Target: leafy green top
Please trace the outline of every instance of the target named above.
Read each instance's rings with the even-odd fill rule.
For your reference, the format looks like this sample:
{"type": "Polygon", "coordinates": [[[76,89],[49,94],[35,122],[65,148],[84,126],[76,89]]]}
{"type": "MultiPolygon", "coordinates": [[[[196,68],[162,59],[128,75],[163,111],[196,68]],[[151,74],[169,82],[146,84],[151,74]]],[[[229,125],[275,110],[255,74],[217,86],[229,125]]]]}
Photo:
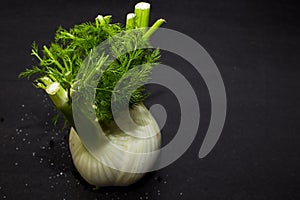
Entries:
{"type": "MultiPolygon", "coordinates": [[[[74,85],[79,69],[83,63],[84,59],[102,42],[117,34],[121,33],[126,30],[119,23],[110,23],[111,17],[107,16],[101,19],[96,18],[95,22],[89,22],[77,25],[68,30],[59,27],[55,35],[55,41],[48,47],[44,45],[41,53],[36,43],[33,42],[31,54],[37,58],[39,62],[38,66],[34,66],[21,73],[19,77],[30,77],[35,74],[34,84],[37,88],[41,88],[47,91],[56,105],[54,95],[49,93],[49,86],[53,83],[57,83],[66,94],[64,98],[60,95],[60,99],[67,99],[63,108],[57,105],[56,106],[58,110],[62,111],[65,116],[71,111],[73,93],[77,91],[74,85]],[[66,108],[69,109],[66,113],[66,108]]],[[[119,80],[130,70],[141,65],[145,66],[136,70],[134,74],[135,78],[128,79],[127,84],[130,87],[146,81],[149,77],[152,68],[158,61],[160,54],[158,49],[144,48],[146,49],[136,49],[122,55],[119,53],[122,51],[131,45],[136,42],[142,42],[148,44],[148,39],[143,39],[142,34],[134,34],[129,37],[123,37],[122,44],[115,46],[110,53],[115,53],[121,55],[106,67],[96,89],[95,106],[96,114],[99,121],[112,120],[111,107],[112,92],[119,80]]],[[[141,103],[146,97],[143,87],[140,87],[131,94],[130,100],[130,104],[141,103]]],[[[102,55],[98,61],[105,63],[109,55],[102,55]]],[[[121,97],[112,101],[125,101],[121,97]]],[[[81,81],[87,78],[87,74],[84,75],[81,81]]],[[[72,124],[72,119],[66,117],[72,124]]]]}

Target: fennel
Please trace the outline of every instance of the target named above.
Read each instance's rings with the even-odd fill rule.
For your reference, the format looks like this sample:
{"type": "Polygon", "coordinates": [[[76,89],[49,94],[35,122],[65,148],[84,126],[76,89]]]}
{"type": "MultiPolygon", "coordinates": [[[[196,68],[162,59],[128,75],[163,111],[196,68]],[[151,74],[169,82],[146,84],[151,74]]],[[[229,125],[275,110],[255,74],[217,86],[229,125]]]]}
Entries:
{"type": "MultiPolygon", "coordinates": [[[[99,69],[93,68],[83,74],[80,80],[80,84],[75,82],[79,69],[83,63],[83,60],[102,42],[117,34],[121,33],[127,30],[145,27],[149,25],[150,4],[142,2],[135,5],[135,13],[128,13],[126,20],[126,26],[119,23],[111,23],[111,16],[106,16],[98,15],[93,22],[88,22],[81,24],[75,26],[69,30],[59,27],[55,34],[55,38],[53,43],[40,49],[36,43],[33,43],[32,48],[31,55],[37,59],[38,65],[28,69],[20,74],[19,77],[25,77],[29,78],[34,76],[34,86],[43,89],[50,97],[53,103],[63,116],[66,122],[69,122],[72,127],[70,134],[70,148],[75,166],[84,178],[91,184],[100,186],[115,185],[128,185],[138,180],[142,175],[127,174],[124,178],[137,177],[129,181],[125,182],[120,180],[120,176],[116,179],[109,179],[104,182],[102,175],[98,181],[93,179],[94,175],[87,175],[89,169],[82,163],[77,162],[78,156],[86,155],[95,162],[93,166],[101,166],[105,171],[114,169],[103,166],[89,154],[89,152],[85,149],[76,133],[76,127],[74,123],[72,111],[72,99],[75,93],[81,90],[75,86],[83,84],[93,77],[94,72],[99,69]],[[76,155],[74,151],[80,149],[81,155],[76,155]]],[[[123,54],[107,66],[96,88],[95,105],[92,106],[96,113],[97,121],[101,124],[108,127],[106,131],[108,137],[113,138],[110,134],[115,130],[117,135],[123,135],[122,131],[118,130],[113,122],[113,118],[111,108],[111,101],[122,102],[125,98],[112,99],[112,93],[119,80],[130,70],[138,66],[143,65],[143,70],[135,71],[134,78],[127,81],[128,87],[146,82],[149,78],[153,67],[159,62],[160,54],[159,49],[145,48],[147,49],[137,49],[128,53],[123,54]]],[[[119,54],[135,42],[149,44],[149,38],[155,31],[160,26],[166,21],[159,19],[148,29],[144,29],[138,34],[131,35],[126,33],[122,38],[122,42],[112,49],[113,53],[119,54]]],[[[147,110],[142,103],[148,95],[145,91],[145,87],[140,87],[131,94],[130,101],[131,112],[134,113],[136,119],[143,120],[144,116],[143,112],[138,112],[139,109],[147,110]]],[[[152,145],[151,149],[156,151],[160,146],[160,133],[152,137],[147,140],[131,142],[131,146],[140,142],[141,148],[136,148],[141,150],[146,143],[150,141],[152,145]]],[[[101,64],[106,63],[109,55],[103,55],[96,61],[101,64]]],[[[153,130],[159,132],[156,122],[152,118],[153,130]]],[[[121,136],[111,139],[114,144],[121,136]]],[[[126,137],[128,141],[134,141],[133,137],[126,137]]],[[[113,171],[116,173],[125,174],[119,171],[113,171]]]]}

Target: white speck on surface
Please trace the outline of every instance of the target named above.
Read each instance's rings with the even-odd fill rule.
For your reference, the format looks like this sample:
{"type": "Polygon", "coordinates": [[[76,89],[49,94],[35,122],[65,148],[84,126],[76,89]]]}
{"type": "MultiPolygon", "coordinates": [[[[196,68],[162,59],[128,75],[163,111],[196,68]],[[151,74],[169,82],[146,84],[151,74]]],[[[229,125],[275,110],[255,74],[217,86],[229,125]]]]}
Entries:
{"type": "Polygon", "coordinates": [[[23,104],[20,106],[24,108],[26,106],[23,104]]]}
{"type": "Polygon", "coordinates": [[[184,195],[182,194],[184,193],[180,192],[180,196],[184,195]]]}
{"type": "Polygon", "coordinates": [[[35,156],[35,152],[32,152],[32,156],[35,156]]]}
{"type": "Polygon", "coordinates": [[[18,164],[18,162],[15,162],[15,166],[19,165],[18,164]]]}
{"type": "Polygon", "coordinates": [[[17,152],[19,149],[19,147],[14,148],[16,149],[17,152]]]}

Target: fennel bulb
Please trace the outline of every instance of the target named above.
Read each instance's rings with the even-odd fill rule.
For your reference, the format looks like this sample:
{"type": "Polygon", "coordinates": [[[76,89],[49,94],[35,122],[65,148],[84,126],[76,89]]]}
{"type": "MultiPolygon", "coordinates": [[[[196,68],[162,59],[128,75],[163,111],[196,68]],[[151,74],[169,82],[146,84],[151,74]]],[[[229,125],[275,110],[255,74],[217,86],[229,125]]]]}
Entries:
{"type": "MultiPolygon", "coordinates": [[[[92,185],[99,186],[126,186],[136,182],[143,177],[144,173],[132,173],[120,171],[110,167],[99,161],[85,148],[75,130],[71,127],[69,138],[69,146],[74,164],[78,171],[85,180],[92,185]]],[[[142,124],[149,125],[148,133],[146,132],[139,133],[140,130],[132,130],[131,136],[126,134],[121,130],[118,127],[113,121],[105,125],[104,131],[110,142],[120,148],[120,149],[134,153],[146,153],[160,149],[161,143],[161,135],[158,127],[153,117],[144,105],[140,104],[131,109],[130,112],[133,119],[138,124],[143,125],[142,124]],[[140,138],[132,136],[133,135],[141,135],[145,136],[149,135],[151,137],[145,138],[140,138]]],[[[142,161],[138,157],[115,155],[111,145],[105,145],[100,147],[104,154],[107,154],[106,161],[113,165],[114,159],[109,159],[113,157],[120,157],[119,162],[126,167],[134,168],[140,171],[138,168],[144,168],[146,164],[149,170],[156,160],[156,159],[150,156],[142,161]]],[[[117,169],[117,163],[115,163],[117,169]]]]}

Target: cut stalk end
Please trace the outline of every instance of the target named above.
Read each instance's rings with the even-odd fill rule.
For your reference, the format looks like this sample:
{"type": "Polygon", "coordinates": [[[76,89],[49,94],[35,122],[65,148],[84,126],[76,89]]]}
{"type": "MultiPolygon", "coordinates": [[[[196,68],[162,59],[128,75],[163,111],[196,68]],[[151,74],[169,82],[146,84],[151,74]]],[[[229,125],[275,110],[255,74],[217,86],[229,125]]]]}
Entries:
{"type": "Polygon", "coordinates": [[[134,29],[136,26],[135,17],[136,19],[136,14],[134,13],[128,13],[126,19],[126,30],[134,29]]]}
{"type": "Polygon", "coordinates": [[[146,2],[140,2],[135,5],[135,9],[139,9],[143,10],[150,9],[150,4],[146,2]]]}
{"type": "Polygon", "coordinates": [[[140,2],[135,5],[135,9],[134,12],[136,15],[136,27],[139,28],[148,27],[149,22],[150,8],[150,4],[145,2],[140,2]]]}
{"type": "Polygon", "coordinates": [[[50,95],[55,95],[58,91],[60,88],[60,84],[57,82],[55,82],[51,84],[46,87],[46,92],[50,95]]]}

